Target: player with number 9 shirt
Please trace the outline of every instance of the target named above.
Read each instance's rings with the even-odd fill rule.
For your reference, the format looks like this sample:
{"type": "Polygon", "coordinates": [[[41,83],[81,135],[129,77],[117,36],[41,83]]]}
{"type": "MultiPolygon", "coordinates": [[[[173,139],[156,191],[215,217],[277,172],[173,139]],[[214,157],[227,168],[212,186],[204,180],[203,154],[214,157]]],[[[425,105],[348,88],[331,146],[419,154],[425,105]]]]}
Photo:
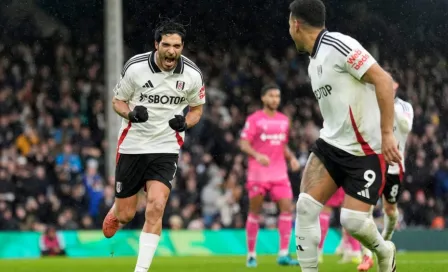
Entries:
{"type": "Polygon", "coordinates": [[[396,270],[395,253],[396,249],[393,243],[383,239],[369,213],[371,206],[376,204],[384,188],[387,164],[399,163],[401,158],[393,132],[394,112],[394,98],[391,77],[378,64],[374,58],[357,40],[341,33],[328,31],[325,26],[326,8],[321,0],[295,0],[290,4],[289,31],[298,51],[308,53],[310,57],[308,74],[324,120],[319,139],[314,144],[302,177],[300,194],[297,202],[296,231],[296,242],[298,259],[303,272],[318,272],[318,246],[321,234],[319,220],[319,215],[324,205],[340,186],[344,189],[345,195],[340,218],[341,224],[345,230],[377,255],[379,272],[391,272],[396,270]]]}
{"type": "MultiPolygon", "coordinates": [[[[398,163],[389,167],[387,175],[386,184],[383,193],[382,200],[384,211],[384,219],[382,235],[385,240],[391,240],[394,230],[396,226],[399,214],[398,213],[397,202],[400,196],[401,192],[405,169],[404,163],[398,163]]],[[[398,148],[403,158],[404,158],[407,138],[412,128],[414,113],[412,105],[398,97],[399,87],[399,83],[397,82],[398,74],[393,71],[389,71],[393,79],[394,79],[393,86],[395,94],[395,100],[394,107],[395,111],[394,120],[394,133],[398,143],[398,148]]],[[[373,265],[372,255],[371,251],[365,248],[364,251],[364,255],[362,263],[358,267],[358,271],[368,271],[373,265]]]]}

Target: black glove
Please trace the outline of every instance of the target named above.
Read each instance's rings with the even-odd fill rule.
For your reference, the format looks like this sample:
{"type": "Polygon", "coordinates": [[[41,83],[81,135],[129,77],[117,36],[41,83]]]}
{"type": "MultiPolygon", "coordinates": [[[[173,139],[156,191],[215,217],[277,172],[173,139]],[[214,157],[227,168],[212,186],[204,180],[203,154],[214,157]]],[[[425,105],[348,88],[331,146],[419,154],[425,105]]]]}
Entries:
{"type": "Polygon", "coordinates": [[[131,122],[138,123],[142,123],[147,121],[148,119],[148,112],[146,108],[146,107],[139,105],[133,109],[133,111],[129,112],[128,117],[128,118],[131,122]]]}
{"type": "Polygon", "coordinates": [[[173,119],[169,120],[169,125],[172,129],[176,131],[181,132],[185,131],[187,129],[187,125],[185,119],[185,117],[181,115],[175,115],[175,116],[173,119]]]}

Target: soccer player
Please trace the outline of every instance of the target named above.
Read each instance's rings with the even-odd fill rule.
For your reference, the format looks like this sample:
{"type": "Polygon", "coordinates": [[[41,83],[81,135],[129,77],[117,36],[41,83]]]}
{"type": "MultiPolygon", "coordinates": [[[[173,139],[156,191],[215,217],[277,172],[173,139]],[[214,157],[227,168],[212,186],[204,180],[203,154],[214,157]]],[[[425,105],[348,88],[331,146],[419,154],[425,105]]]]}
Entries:
{"type": "MultiPolygon", "coordinates": [[[[332,197],[327,201],[322,210],[319,216],[319,220],[321,229],[321,238],[320,242],[318,246],[319,254],[319,263],[323,263],[323,248],[330,224],[330,220],[332,212],[335,208],[341,207],[344,200],[345,194],[341,186],[332,197]]],[[[360,243],[354,237],[349,234],[347,234],[345,230],[343,230],[342,245],[340,250],[342,255],[341,263],[354,262],[358,264],[361,260],[362,255],[360,243]]]]}
{"type": "Polygon", "coordinates": [[[121,79],[114,89],[115,96],[112,102],[114,109],[123,119],[118,142],[115,190],[116,201],[103,222],[103,233],[108,238],[112,237],[120,226],[131,221],[135,215],[137,202],[137,193],[144,187],[147,199],[144,225],[140,237],[138,258],[134,272],[146,272],[149,268],[159,242],[162,226],[162,218],[171,187],[171,182],[176,174],[179,151],[184,141],[184,131],[198,123],[201,117],[205,96],[204,83],[200,69],[190,60],[182,55],[186,32],[183,26],[171,20],[163,21],[155,31],[155,50],[134,56],[125,64],[121,74],[121,79]],[[189,111],[184,118],[182,110],[189,105],[189,111]]]}
{"type": "Polygon", "coordinates": [[[290,4],[289,31],[298,51],[310,53],[310,61],[308,70],[314,95],[318,101],[324,120],[319,139],[314,144],[302,177],[300,194],[297,202],[296,231],[296,243],[298,259],[303,272],[318,271],[318,246],[321,234],[319,220],[319,215],[323,206],[339,187],[343,187],[345,195],[340,218],[342,227],[349,233],[377,255],[380,272],[396,271],[394,243],[383,239],[369,213],[370,207],[376,203],[384,188],[387,163],[399,163],[401,159],[393,132],[394,112],[394,97],[391,78],[360,43],[351,37],[335,32],[330,32],[325,29],[325,7],[321,0],[295,0],[290,4]]]}
{"type": "MultiPolygon", "coordinates": [[[[389,167],[387,174],[387,178],[382,200],[384,211],[384,227],[382,233],[383,238],[386,240],[391,240],[398,218],[398,211],[397,204],[401,191],[401,184],[403,180],[405,168],[403,163],[398,163],[389,167]]],[[[399,87],[399,83],[395,79],[398,77],[392,75],[394,79],[393,86],[394,86],[395,98],[394,109],[395,107],[394,133],[398,143],[398,148],[401,155],[404,158],[406,143],[409,134],[412,128],[414,112],[411,104],[397,97],[399,87]]],[[[373,267],[372,253],[369,249],[364,249],[365,254],[363,258],[363,262],[358,266],[358,271],[367,271],[373,267]]]]}
{"type": "Polygon", "coordinates": [[[279,265],[298,265],[298,261],[289,256],[289,246],[292,227],[292,188],[289,180],[286,161],[289,161],[292,171],[298,171],[301,165],[288,147],[289,123],[288,117],[277,111],[281,98],[280,89],[274,85],[269,85],[262,88],[261,97],[263,104],[263,109],[255,112],[248,117],[241,135],[240,146],[242,151],[248,155],[247,189],[249,196],[249,213],[247,218],[246,227],[248,254],[246,266],[251,267],[257,267],[255,247],[259,225],[259,216],[266,193],[269,192],[272,200],[278,203],[280,214],[278,220],[278,224],[280,243],[280,249],[277,261],[279,265]]]}

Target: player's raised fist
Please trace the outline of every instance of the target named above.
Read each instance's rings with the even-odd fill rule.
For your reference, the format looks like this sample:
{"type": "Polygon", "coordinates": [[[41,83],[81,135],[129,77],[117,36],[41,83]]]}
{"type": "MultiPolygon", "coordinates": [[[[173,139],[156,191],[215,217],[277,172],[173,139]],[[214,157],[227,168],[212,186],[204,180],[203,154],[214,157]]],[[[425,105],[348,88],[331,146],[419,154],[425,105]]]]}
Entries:
{"type": "Polygon", "coordinates": [[[146,107],[139,105],[132,110],[134,111],[129,112],[128,117],[128,118],[131,122],[138,123],[146,122],[148,119],[148,112],[146,108],[146,107]]]}
{"type": "Polygon", "coordinates": [[[185,119],[185,117],[181,115],[176,115],[170,120],[169,121],[169,126],[174,130],[180,132],[182,132],[186,130],[187,126],[185,119]]]}

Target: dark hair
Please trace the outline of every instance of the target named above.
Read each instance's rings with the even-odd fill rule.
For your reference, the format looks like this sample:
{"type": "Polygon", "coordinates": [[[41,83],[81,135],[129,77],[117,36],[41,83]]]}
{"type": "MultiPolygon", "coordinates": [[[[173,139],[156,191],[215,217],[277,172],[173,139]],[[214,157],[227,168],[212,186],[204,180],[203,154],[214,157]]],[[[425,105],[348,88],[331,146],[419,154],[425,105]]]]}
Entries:
{"type": "Polygon", "coordinates": [[[156,28],[155,31],[154,37],[155,41],[160,42],[162,38],[163,35],[172,34],[178,34],[181,38],[181,39],[183,43],[186,36],[186,31],[183,25],[174,21],[175,20],[169,19],[165,19],[159,23],[156,28]]]}
{"type": "Polygon", "coordinates": [[[291,13],[293,17],[298,18],[304,20],[308,24],[313,27],[325,27],[326,11],[325,6],[321,0],[295,0],[290,4],[289,8],[291,13]]]}
{"type": "Polygon", "coordinates": [[[276,89],[280,90],[279,86],[278,86],[274,84],[269,84],[264,86],[263,86],[261,90],[261,96],[264,96],[269,90],[276,89]]]}

